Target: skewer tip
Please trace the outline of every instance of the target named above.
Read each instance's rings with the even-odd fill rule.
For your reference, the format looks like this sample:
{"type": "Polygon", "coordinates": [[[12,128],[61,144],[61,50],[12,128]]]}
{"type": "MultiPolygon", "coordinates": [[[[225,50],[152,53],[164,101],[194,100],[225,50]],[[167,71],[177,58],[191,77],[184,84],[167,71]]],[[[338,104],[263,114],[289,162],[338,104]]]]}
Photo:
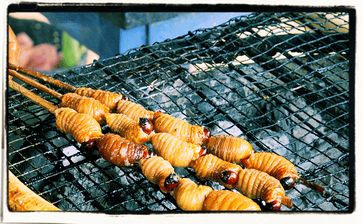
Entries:
{"type": "Polygon", "coordinates": [[[301,177],[297,180],[299,180],[299,182],[308,187],[322,194],[325,192],[325,188],[324,187],[320,185],[307,180],[305,178],[301,177]]]}

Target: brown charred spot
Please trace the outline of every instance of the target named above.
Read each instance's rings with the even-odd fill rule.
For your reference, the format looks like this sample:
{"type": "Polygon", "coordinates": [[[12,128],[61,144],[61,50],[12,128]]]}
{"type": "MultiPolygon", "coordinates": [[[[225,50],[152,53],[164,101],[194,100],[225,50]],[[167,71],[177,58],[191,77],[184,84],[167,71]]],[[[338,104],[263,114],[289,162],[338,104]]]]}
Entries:
{"type": "Polygon", "coordinates": [[[199,152],[199,156],[203,156],[207,154],[207,148],[204,146],[202,146],[199,152]]]}
{"type": "Polygon", "coordinates": [[[127,96],[123,95],[122,96],[121,100],[128,101],[129,100],[127,96]]]}
{"type": "Polygon", "coordinates": [[[166,191],[169,192],[173,190],[178,184],[179,182],[179,178],[177,174],[173,173],[171,174],[165,179],[164,186],[166,191]]]}
{"type": "Polygon", "coordinates": [[[241,163],[245,168],[247,166],[249,158],[244,158],[246,159],[241,159],[241,163]]]}
{"type": "Polygon", "coordinates": [[[97,139],[94,141],[93,141],[96,147],[99,149],[103,146],[101,145],[104,144],[103,142],[106,136],[107,135],[102,135],[102,137],[97,139]]]}
{"type": "Polygon", "coordinates": [[[229,170],[225,170],[220,173],[220,177],[221,181],[227,184],[235,184],[237,181],[237,173],[233,171],[229,170]]]}
{"type": "Polygon", "coordinates": [[[285,188],[284,189],[288,190],[293,188],[295,186],[295,182],[293,178],[291,177],[284,177],[286,178],[282,178],[280,181],[281,185],[285,188]]]}
{"type": "Polygon", "coordinates": [[[153,126],[151,122],[150,123],[149,119],[145,118],[140,118],[139,122],[140,126],[145,133],[149,135],[153,130],[153,126]]]}
{"type": "Polygon", "coordinates": [[[203,128],[205,139],[209,139],[209,138],[211,135],[211,133],[209,129],[205,127],[203,128]]]}
{"type": "Polygon", "coordinates": [[[145,149],[144,150],[142,157],[142,158],[146,158],[150,157],[150,154],[147,148],[145,149]]]}
{"type": "Polygon", "coordinates": [[[266,209],[273,211],[280,211],[281,207],[281,202],[277,200],[275,200],[269,203],[266,203],[266,209]]]}

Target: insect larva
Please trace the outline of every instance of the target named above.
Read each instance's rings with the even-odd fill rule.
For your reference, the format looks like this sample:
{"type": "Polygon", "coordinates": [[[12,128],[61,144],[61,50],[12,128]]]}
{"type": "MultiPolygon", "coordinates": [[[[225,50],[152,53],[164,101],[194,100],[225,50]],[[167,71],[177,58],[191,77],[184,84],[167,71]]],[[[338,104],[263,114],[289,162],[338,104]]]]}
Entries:
{"type": "Polygon", "coordinates": [[[203,204],[203,210],[216,211],[259,211],[261,210],[259,206],[259,205],[249,198],[237,192],[233,192],[228,190],[217,190],[210,192],[207,196],[203,204]]]}
{"type": "Polygon", "coordinates": [[[175,199],[178,206],[183,210],[189,211],[196,210],[202,210],[204,201],[206,197],[209,193],[213,191],[211,187],[203,185],[199,185],[187,178],[181,178],[178,185],[177,186],[171,194],[175,199]]]}
{"type": "Polygon", "coordinates": [[[14,211],[28,211],[26,212],[33,211],[60,211],[60,209],[55,206],[51,203],[47,201],[23,184],[13,173],[9,171],[8,182],[8,204],[9,210],[14,211]]]}
{"type": "Polygon", "coordinates": [[[88,143],[90,144],[103,135],[101,131],[100,125],[94,118],[87,114],[78,113],[74,110],[70,108],[60,108],[55,110],[56,122],[56,128],[63,132],[71,134],[77,142],[82,143],[88,143]]]}
{"type": "Polygon", "coordinates": [[[114,134],[105,134],[102,138],[98,139],[96,143],[99,150],[103,158],[108,161],[115,165],[120,166],[132,166],[141,159],[148,157],[148,150],[146,146],[134,143],[118,135],[114,134]]]}
{"type": "Polygon", "coordinates": [[[219,135],[215,136],[211,136],[208,140],[207,147],[209,152],[213,154],[226,161],[234,163],[240,163],[242,159],[248,158],[253,152],[252,145],[247,141],[241,138],[237,137],[230,136],[224,135],[219,135]]]}
{"type": "Polygon", "coordinates": [[[104,118],[104,115],[109,112],[109,108],[104,105],[96,99],[78,95],[79,94],[71,93],[63,94],[60,105],[62,107],[68,107],[73,109],[80,113],[83,113],[91,115],[94,118],[100,123],[102,123],[104,118]]]}
{"type": "Polygon", "coordinates": [[[174,171],[174,169],[168,161],[163,159],[162,157],[156,156],[155,156],[143,159],[140,160],[139,165],[142,171],[142,172],[149,181],[153,183],[158,185],[163,192],[169,192],[173,190],[177,185],[179,181],[179,177],[177,175],[174,171]]]}
{"type": "Polygon", "coordinates": [[[117,105],[117,107],[116,111],[119,113],[125,114],[133,120],[137,122],[139,122],[140,118],[148,119],[148,120],[152,121],[153,119],[154,112],[152,111],[147,110],[142,106],[141,105],[130,101],[124,100],[120,100],[117,105]]]}
{"type": "Polygon", "coordinates": [[[283,204],[289,207],[292,207],[292,201],[289,197],[285,196],[285,192],[284,189],[278,180],[264,172],[253,169],[244,169],[239,172],[237,184],[236,187],[241,193],[252,199],[262,199],[266,203],[266,207],[271,210],[280,210],[281,204],[283,204]]]}
{"type": "Polygon", "coordinates": [[[209,138],[210,134],[209,130],[205,127],[196,125],[192,125],[185,121],[174,117],[170,115],[159,112],[154,113],[154,127],[156,132],[165,132],[175,136],[181,140],[195,144],[201,145],[209,138]]]}
{"type": "Polygon", "coordinates": [[[205,150],[201,146],[190,143],[185,142],[168,133],[157,133],[151,137],[151,141],[153,146],[156,153],[162,157],[170,162],[173,166],[178,167],[188,167],[191,162],[196,159],[201,155],[205,153],[205,150]]]}
{"type": "Polygon", "coordinates": [[[279,180],[284,188],[287,189],[294,187],[296,181],[299,177],[295,166],[289,161],[285,158],[276,154],[268,152],[259,152],[257,153],[253,153],[248,159],[242,160],[242,164],[247,168],[252,168],[258,170],[263,171],[269,174],[279,180]]]}
{"type": "Polygon", "coordinates": [[[77,88],[75,92],[76,93],[83,96],[91,97],[99,101],[106,106],[112,110],[116,109],[117,103],[121,100],[126,98],[122,95],[121,94],[108,91],[100,90],[96,90],[89,88],[83,87],[81,88],[77,88]]]}
{"type": "Polygon", "coordinates": [[[243,169],[240,166],[223,160],[211,154],[207,154],[200,157],[191,163],[191,166],[194,170],[199,178],[204,179],[208,179],[214,181],[223,183],[227,187],[232,188],[237,181],[239,171],[243,169]]]}
{"type": "MultiPolygon", "coordinates": [[[[19,64],[20,46],[17,40],[17,38],[15,34],[10,26],[8,26],[8,47],[8,62],[12,64],[17,65],[19,64]]],[[[9,78],[11,77],[10,75],[9,78]]]]}
{"type": "Polygon", "coordinates": [[[150,134],[154,133],[148,129],[153,126],[151,124],[147,124],[148,120],[141,119],[141,121],[146,123],[138,123],[133,120],[127,116],[123,114],[119,114],[107,113],[109,114],[105,114],[105,117],[106,123],[110,128],[113,132],[115,132],[128,139],[138,144],[142,144],[150,140],[150,134]]]}

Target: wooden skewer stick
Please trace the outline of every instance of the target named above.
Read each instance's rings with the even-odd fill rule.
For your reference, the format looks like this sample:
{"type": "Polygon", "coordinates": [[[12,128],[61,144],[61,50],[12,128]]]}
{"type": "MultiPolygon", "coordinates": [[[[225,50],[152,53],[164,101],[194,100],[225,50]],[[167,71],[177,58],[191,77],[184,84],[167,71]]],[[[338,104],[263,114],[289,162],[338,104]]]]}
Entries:
{"type": "Polygon", "coordinates": [[[43,81],[59,87],[67,90],[72,92],[76,91],[77,88],[69,84],[53,78],[39,72],[24,68],[13,64],[9,63],[9,68],[22,73],[26,75],[29,75],[39,79],[43,80],[43,81]]]}
{"type": "Polygon", "coordinates": [[[69,92],[74,92],[80,95],[90,97],[96,99],[108,107],[112,110],[116,110],[117,104],[120,100],[128,100],[127,97],[120,93],[108,91],[106,90],[94,89],[86,87],[82,87],[78,88],[66,83],[48,76],[39,72],[34,71],[9,63],[9,69],[14,70],[27,76],[31,76],[53,85],[65,89],[69,92]]]}
{"type": "Polygon", "coordinates": [[[54,114],[56,109],[58,109],[58,107],[52,103],[42,98],[36,94],[22,86],[16,82],[11,79],[9,79],[9,87],[18,92],[24,96],[28,98],[37,104],[38,104],[50,112],[54,114]]]}
{"type": "Polygon", "coordinates": [[[301,177],[297,180],[300,182],[304,185],[322,194],[323,194],[325,190],[324,187],[321,186],[317,184],[307,180],[305,178],[301,177]]]}
{"type": "Polygon", "coordinates": [[[26,186],[10,171],[9,172],[8,198],[9,208],[13,211],[60,211],[60,209],[54,205],[38,195],[26,186]]]}
{"type": "Polygon", "coordinates": [[[63,95],[56,91],[52,89],[51,89],[44,85],[30,78],[19,73],[14,70],[9,69],[8,72],[11,76],[15,77],[20,80],[21,80],[30,85],[42,91],[51,95],[60,100],[63,96],[63,95]]]}

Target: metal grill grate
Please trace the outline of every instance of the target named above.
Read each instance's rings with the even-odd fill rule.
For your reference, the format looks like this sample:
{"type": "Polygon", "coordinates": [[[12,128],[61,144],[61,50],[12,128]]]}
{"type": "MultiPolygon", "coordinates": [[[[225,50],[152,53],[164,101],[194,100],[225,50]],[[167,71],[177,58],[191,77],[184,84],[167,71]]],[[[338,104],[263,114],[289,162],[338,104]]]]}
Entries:
{"type": "MultiPolygon", "coordinates": [[[[323,196],[300,184],[286,193],[294,200],[294,211],[348,211],[350,202],[349,193],[349,53],[348,13],[257,13],[244,17],[234,18],[226,23],[210,29],[198,30],[181,37],[133,50],[126,54],[53,75],[75,86],[84,86],[122,92],[135,101],[152,110],[161,110],[196,124],[202,124],[210,128],[213,134],[228,134],[245,137],[253,144],[255,151],[272,151],[284,156],[293,162],[303,176],[326,187],[327,193],[323,196]]],[[[79,147],[72,138],[56,131],[53,116],[11,90],[8,99],[8,152],[9,169],[32,189],[65,211],[96,211],[124,213],[136,212],[179,211],[172,197],[161,192],[144,178],[138,168],[122,168],[116,167],[103,160],[97,152],[91,152],[79,147]]],[[[198,181],[191,169],[176,169],[180,175],[189,177],[198,182],[211,185],[215,188],[224,188],[216,183],[198,181]]]]}

